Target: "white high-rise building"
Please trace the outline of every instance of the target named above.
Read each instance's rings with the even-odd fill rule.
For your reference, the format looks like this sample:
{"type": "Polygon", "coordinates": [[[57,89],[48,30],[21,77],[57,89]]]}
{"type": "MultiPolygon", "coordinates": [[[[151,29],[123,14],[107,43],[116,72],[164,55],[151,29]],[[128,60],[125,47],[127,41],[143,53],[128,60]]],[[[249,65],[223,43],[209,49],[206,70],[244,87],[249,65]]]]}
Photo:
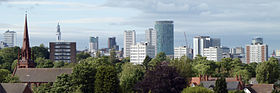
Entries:
{"type": "Polygon", "coordinates": [[[263,39],[261,38],[254,38],[252,41],[251,45],[246,45],[246,58],[247,64],[254,62],[258,62],[256,63],[267,61],[268,59],[268,45],[264,44],[263,43],[263,39]]]}
{"type": "Polygon", "coordinates": [[[7,47],[12,47],[16,46],[16,38],[17,36],[15,31],[8,31],[10,30],[6,31],[3,35],[4,44],[5,43],[9,46],[7,47]]]}
{"type": "Polygon", "coordinates": [[[57,36],[56,39],[58,41],[62,40],[61,39],[61,37],[60,26],[58,22],[56,35],[57,36]]]}
{"type": "Polygon", "coordinates": [[[155,51],[156,49],[156,40],[157,42],[156,37],[157,37],[156,34],[156,30],[152,29],[154,28],[149,28],[149,29],[145,31],[145,37],[147,42],[154,46],[155,46],[155,51]]]}
{"type": "Polygon", "coordinates": [[[219,47],[221,46],[221,42],[220,38],[210,38],[210,36],[197,36],[193,38],[193,58],[194,58],[198,55],[202,55],[204,51],[204,48],[215,47],[219,47]]]}
{"type": "Polygon", "coordinates": [[[135,45],[131,45],[130,56],[130,62],[136,64],[142,64],[144,60],[147,55],[152,58],[156,57],[155,56],[155,46],[150,45],[152,44],[146,43],[138,43],[135,45]]]}
{"type": "Polygon", "coordinates": [[[131,45],[135,45],[136,43],[136,34],[135,30],[128,30],[124,31],[124,55],[122,56],[126,57],[130,57],[130,47],[131,45]]]}
{"type": "Polygon", "coordinates": [[[190,49],[188,47],[184,46],[180,47],[175,47],[174,50],[174,58],[182,58],[180,57],[185,56],[192,59],[192,55],[190,53],[190,49]]]}
{"type": "Polygon", "coordinates": [[[222,49],[221,49],[218,47],[211,47],[207,48],[204,48],[204,51],[202,56],[205,57],[207,57],[207,60],[217,61],[215,62],[220,61],[221,61],[222,57],[222,51],[223,53],[222,49]]]}
{"type": "Polygon", "coordinates": [[[89,50],[89,52],[93,53],[98,51],[98,37],[90,37],[89,50]]]}
{"type": "Polygon", "coordinates": [[[210,40],[210,36],[196,36],[198,37],[194,37],[193,40],[193,58],[194,58],[198,55],[202,55],[203,53],[204,48],[209,48],[211,45],[210,40]]]}

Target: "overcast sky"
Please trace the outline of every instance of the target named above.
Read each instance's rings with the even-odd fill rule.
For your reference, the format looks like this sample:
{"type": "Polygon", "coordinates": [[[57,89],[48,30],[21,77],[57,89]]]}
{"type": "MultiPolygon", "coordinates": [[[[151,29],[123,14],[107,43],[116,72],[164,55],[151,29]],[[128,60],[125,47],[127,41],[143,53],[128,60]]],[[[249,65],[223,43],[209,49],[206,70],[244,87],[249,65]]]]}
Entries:
{"type": "Polygon", "coordinates": [[[222,42],[222,45],[230,47],[243,46],[250,43],[252,38],[257,37],[263,37],[265,43],[269,45],[269,51],[279,48],[280,24],[280,0],[0,0],[0,29],[1,33],[9,29],[18,32],[18,42],[21,46],[25,10],[28,11],[28,21],[31,43],[32,46],[43,43],[47,46],[49,41],[55,41],[56,27],[58,21],[61,25],[62,39],[69,41],[76,41],[79,49],[88,48],[89,36],[99,36],[101,48],[107,47],[107,38],[113,36],[117,37],[117,42],[122,48],[123,44],[123,30],[136,30],[137,36],[137,41],[144,41],[144,36],[145,30],[154,26],[154,22],[160,20],[173,20],[175,28],[175,46],[181,46],[185,44],[184,36],[183,33],[186,32],[188,41],[191,45],[192,41],[192,38],[197,35],[209,35],[216,38],[221,38],[222,42]]]}

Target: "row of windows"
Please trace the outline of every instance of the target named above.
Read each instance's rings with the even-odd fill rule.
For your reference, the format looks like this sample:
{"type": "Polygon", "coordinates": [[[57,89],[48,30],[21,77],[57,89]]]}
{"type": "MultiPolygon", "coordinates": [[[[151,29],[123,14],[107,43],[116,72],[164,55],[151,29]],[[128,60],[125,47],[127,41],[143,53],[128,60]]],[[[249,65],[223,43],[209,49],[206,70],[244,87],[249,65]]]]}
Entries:
{"type": "Polygon", "coordinates": [[[55,52],[70,52],[72,50],[68,49],[55,49],[55,52]]]}
{"type": "Polygon", "coordinates": [[[71,53],[55,53],[56,57],[58,55],[71,55],[71,53]]]}
{"type": "Polygon", "coordinates": [[[55,48],[70,48],[70,46],[55,46],[55,48]]]}
{"type": "Polygon", "coordinates": [[[55,60],[64,59],[71,59],[71,57],[69,56],[57,56],[56,55],[55,60]]]}

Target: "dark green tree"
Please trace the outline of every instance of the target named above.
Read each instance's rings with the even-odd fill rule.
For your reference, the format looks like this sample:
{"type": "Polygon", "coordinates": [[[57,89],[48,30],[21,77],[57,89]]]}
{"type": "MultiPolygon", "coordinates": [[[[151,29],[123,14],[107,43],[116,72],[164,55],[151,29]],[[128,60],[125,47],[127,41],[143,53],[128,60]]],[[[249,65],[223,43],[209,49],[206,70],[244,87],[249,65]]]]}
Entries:
{"type": "Polygon", "coordinates": [[[54,66],[54,64],[51,60],[39,57],[39,59],[38,57],[35,61],[36,65],[37,63],[36,68],[53,68],[54,66]]]}
{"type": "Polygon", "coordinates": [[[226,80],[225,79],[224,77],[220,77],[220,78],[216,80],[214,90],[215,93],[228,93],[226,80]]]}
{"type": "Polygon", "coordinates": [[[114,67],[112,66],[108,66],[102,65],[97,68],[97,72],[95,77],[96,79],[94,83],[95,85],[94,90],[95,88],[95,93],[117,93],[119,89],[119,83],[116,71],[114,67]]]}
{"type": "Polygon", "coordinates": [[[99,58],[102,56],[100,52],[101,51],[97,51],[96,53],[96,57],[99,58]]]}
{"type": "Polygon", "coordinates": [[[54,68],[59,68],[64,66],[66,64],[62,61],[57,61],[59,62],[54,62],[54,68]]]}
{"type": "Polygon", "coordinates": [[[39,45],[41,46],[35,46],[31,48],[31,52],[35,54],[33,54],[34,56],[35,57],[31,59],[36,59],[40,57],[42,58],[49,59],[49,52],[47,47],[46,47],[42,44],[39,45]]]}
{"type": "Polygon", "coordinates": [[[122,59],[122,63],[130,62],[130,57],[126,57],[122,59]]]}
{"type": "Polygon", "coordinates": [[[181,93],[214,93],[214,92],[206,88],[202,87],[187,87],[189,88],[185,88],[181,93]]]}
{"type": "Polygon", "coordinates": [[[76,55],[77,62],[82,61],[80,60],[87,59],[89,57],[91,57],[89,53],[83,52],[79,53],[76,55]]]}
{"type": "Polygon", "coordinates": [[[9,73],[11,72],[6,69],[0,69],[0,83],[14,83],[19,82],[18,77],[14,77],[9,73]]]}
{"type": "Polygon", "coordinates": [[[180,76],[184,77],[187,83],[188,86],[189,84],[193,73],[191,64],[190,64],[191,62],[192,61],[185,56],[183,56],[179,59],[181,60],[176,59],[171,61],[170,65],[176,68],[176,69],[180,76]]]}
{"type": "Polygon", "coordinates": [[[52,91],[56,93],[67,93],[74,92],[77,88],[72,81],[72,76],[68,74],[63,74],[59,76],[57,76],[57,78],[53,85],[52,91]]]}
{"type": "Polygon", "coordinates": [[[153,67],[162,62],[167,61],[167,58],[165,53],[163,52],[159,52],[161,53],[158,53],[154,59],[153,59],[148,63],[150,67],[153,67]]]}
{"type": "Polygon", "coordinates": [[[122,92],[127,92],[125,93],[132,92],[133,92],[133,88],[134,86],[137,82],[141,81],[144,75],[144,71],[145,71],[143,67],[139,65],[134,65],[131,63],[125,63],[122,67],[123,70],[122,71],[119,75],[120,85],[122,92]]]}
{"type": "Polygon", "coordinates": [[[152,93],[179,93],[185,88],[188,86],[185,80],[185,78],[181,77],[177,72],[175,67],[170,66],[169,67],[167,62],[163,62],[163,63],[156,65],[156,67],[152,70],[148,70],[145,74],[143,80],[139,82],[136,84],[134,89],[139,93],[148,93],[149,91],[152,93]]]}
{"type": "Polygon", "coordinates": [[[149,62],[153,59],[151,58],[147,55],[144,60],[143,63],[144,68],[147,70],[149,65],[148,66],[149,62]]]}
{"type": "Polygon", "coordinates": [[[273,60],[276,58],[270,58],[270,60],[266,62],[259,63],[256,69],[256,76],[258,83],[263,83],[272,84],[276,82],[278,80],[279,76],[279,65],[278,61],[273,60]]]}
{"type": "Polygon", "coordinates": [[[4,48],[0,50],[0,67],[3,69],[9,69],[7,70],[12,71],[11,66],[14,60],[18,58],[18,53],[20,48],[18,47],[11,47],[7,48],[4,48]]]}
{"type": "MultiPolygon", "coordinates": [[[[47,84],[41,84],[40,86],[36,87],[32,87],[33,92],[36,93],[51,93],[56,91],[53,91],[52,90],[53,86],[52,85],[54,84],[50,83],[45,83],[47,84]]],[[[56,92],[56,93],[57,93],[58,92],[56,92]]]]}
{"type": "Polygon", "coordinates": [[[109,62],[114,63],[116,63],[117,59],[116,58],[116,53],[114,48],[110,50],[109,62]]]}
{"type": "Polygon", "coordinates": [[[72,82],[76,85],[74,86],[79,86],[82,92],[93,93],[94,91],[94,85],[96,70],[96,65],[92,64],[94,63],[90,61],[85,61],[87,62],[81,62],[81,63],[76,65],[73,70],[72,77],[73,75],[73,80],[72,82]]]}

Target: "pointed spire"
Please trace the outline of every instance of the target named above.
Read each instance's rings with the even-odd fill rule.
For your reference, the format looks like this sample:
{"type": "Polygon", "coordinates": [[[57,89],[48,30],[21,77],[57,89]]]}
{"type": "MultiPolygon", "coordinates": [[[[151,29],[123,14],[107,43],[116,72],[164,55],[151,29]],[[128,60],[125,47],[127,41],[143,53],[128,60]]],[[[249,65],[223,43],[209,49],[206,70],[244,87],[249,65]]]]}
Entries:
{"type": "Polygon", "coordinates": [[[34,68],[35,66],[33,60],[31,58],[31,49],[29,45],[29,41],[28,30],[27,18],[27,14],[26,12],[25,17],[24,30],[23,43],[20,55],[21,57],[20,59],[19,57],[18,67],[21,68],[34,68]]]}

